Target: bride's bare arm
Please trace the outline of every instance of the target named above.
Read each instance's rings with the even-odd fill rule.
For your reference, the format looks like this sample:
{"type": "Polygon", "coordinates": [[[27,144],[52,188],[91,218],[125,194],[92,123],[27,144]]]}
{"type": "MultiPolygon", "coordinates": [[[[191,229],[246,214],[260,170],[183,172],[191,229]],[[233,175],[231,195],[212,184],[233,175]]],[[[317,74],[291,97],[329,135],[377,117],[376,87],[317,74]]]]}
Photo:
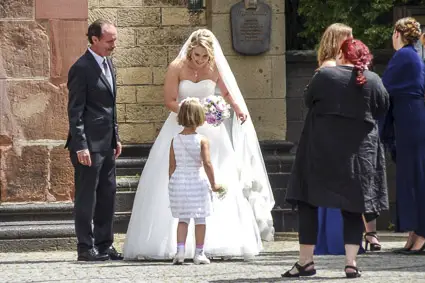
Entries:
{"type": "Polygon", "coordinates": [[[243,122],[245,121],[247,116],[246,113],[243,113],[239,106],[235,101],[232,96],[227,89],[219,73],[218,76],[217,84],[220,89],[221,93],[223,97],[230,106],[231,104],[231,106],[235,112],[238,118],[243,122]]]}
{"type": "Polygon", "coordinates": [[[179,105],[177,101],[178,95],[179,79],[179,75],[181,67],[181,62],[176,60],[169,64],[166,74],[164,84],[164,102],[166,107],[171,111],[178,113],[179,109],[179,105]]]}
{"type": "Polygon", "coordinates": [[[217,84],[220,89],[221,93],[223,97],[230,106],[236,111],[234,107],[239,108],[239,107],[227,89],[220,75],[218,73],[218,77],[217,84]]]}

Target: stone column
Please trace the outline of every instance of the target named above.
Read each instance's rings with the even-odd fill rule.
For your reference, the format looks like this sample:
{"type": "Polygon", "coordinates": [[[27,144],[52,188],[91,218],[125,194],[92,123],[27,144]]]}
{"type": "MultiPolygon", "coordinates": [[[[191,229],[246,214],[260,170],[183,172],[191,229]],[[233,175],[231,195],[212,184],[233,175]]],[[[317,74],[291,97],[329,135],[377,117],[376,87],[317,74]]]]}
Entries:
{"type": "Polygon", "coordinates": [[[73,191],[73,173],[68,157],[68,152],[62,148],[68,132],[66,82],[68,69],[87,48],[87,42],[85,35],[87,29],[88,7],[87,0],[1,0],[0,5],[0,202],[31,201],[67,201],[72,199],[73,191]]]}
{"type": "Polygon", "coordinates": [[[232,48],[231,30],[230,21],[230,7],[242,0],[229,0],[225,1],[217,0],[207,0],[208,16],[208,25],[217,37],[221,45],[247,104],[253,120],[253,122],[260,140],[283,140],[286,136],[286,105],[285,44],[285,17],[284,12],[285,0],[264,0],[263,2],[268,4],[272,7],[271,48],[267,53],[257,56],[243,56],[235,52],[232,48]]]}

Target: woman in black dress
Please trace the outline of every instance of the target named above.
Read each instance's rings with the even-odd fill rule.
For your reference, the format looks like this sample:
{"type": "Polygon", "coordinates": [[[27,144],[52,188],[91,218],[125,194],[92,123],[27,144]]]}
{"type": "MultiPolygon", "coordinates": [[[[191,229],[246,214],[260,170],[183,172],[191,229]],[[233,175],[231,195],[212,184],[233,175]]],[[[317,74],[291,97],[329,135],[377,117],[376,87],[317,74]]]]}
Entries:
{"type": "Polygon", "coordinates": [[[388,201],[384,152],[379,137],[377,120],[385,115],[389,104],[388,94],[377,74],[366,69],[372,58],[368,48],[361,41],[350,38],[342,43],[337,59],[337,67],[319,69],[305,92],[305,102],[309,110],[305,123],[291,177],[286,198],[289,203],[298,206],[300,255],[299,260],[292,269],[281,276],[286,277],[310,276],[316,273],[313,260],[313,253],[317,238],[318,219],[316,207],[341,208],[344,225],[344,241],[346,253],[345,275],[350,278],[361,277],[355,261],[362,238],[363,226],[362,214],[372,215],[388,209],[388,201]]]}

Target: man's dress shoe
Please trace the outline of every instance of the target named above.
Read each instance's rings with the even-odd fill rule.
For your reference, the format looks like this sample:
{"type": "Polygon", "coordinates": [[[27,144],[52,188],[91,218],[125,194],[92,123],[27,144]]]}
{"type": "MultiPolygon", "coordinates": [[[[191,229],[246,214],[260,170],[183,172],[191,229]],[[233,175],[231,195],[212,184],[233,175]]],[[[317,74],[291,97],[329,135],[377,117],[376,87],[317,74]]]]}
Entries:
{"type": "Polygon", "coordinates": [[[81,252],[78,255],[78,261],[104,261],[109,259],[109,256],[104,254],[99,254],[99,252],[94,248],[88,250],[87,251],[81,252]]]}
{"type": "Polygon", "coordinates": [[[102,255],[106,255],[111,260],[123,260],[123,257],[121,253],[117,252],[117,250],[112,246],[111,246],[105,250],[100,251],[99,253],[102,255]]]}

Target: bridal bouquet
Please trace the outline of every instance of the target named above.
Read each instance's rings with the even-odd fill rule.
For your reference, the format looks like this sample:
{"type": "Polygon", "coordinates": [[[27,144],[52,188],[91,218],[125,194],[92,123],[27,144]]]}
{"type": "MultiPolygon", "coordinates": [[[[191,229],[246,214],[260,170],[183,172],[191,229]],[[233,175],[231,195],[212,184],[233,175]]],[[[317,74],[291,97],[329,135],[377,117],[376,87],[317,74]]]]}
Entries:
{"type": "Polygon", "coordinates": [[[206,98],[204,102],[204,108],[206,116],[206,122],[214,126],[218,126],[226,119],[230,117],[230,107],[221,96],[211,95],[206,98]]]}

